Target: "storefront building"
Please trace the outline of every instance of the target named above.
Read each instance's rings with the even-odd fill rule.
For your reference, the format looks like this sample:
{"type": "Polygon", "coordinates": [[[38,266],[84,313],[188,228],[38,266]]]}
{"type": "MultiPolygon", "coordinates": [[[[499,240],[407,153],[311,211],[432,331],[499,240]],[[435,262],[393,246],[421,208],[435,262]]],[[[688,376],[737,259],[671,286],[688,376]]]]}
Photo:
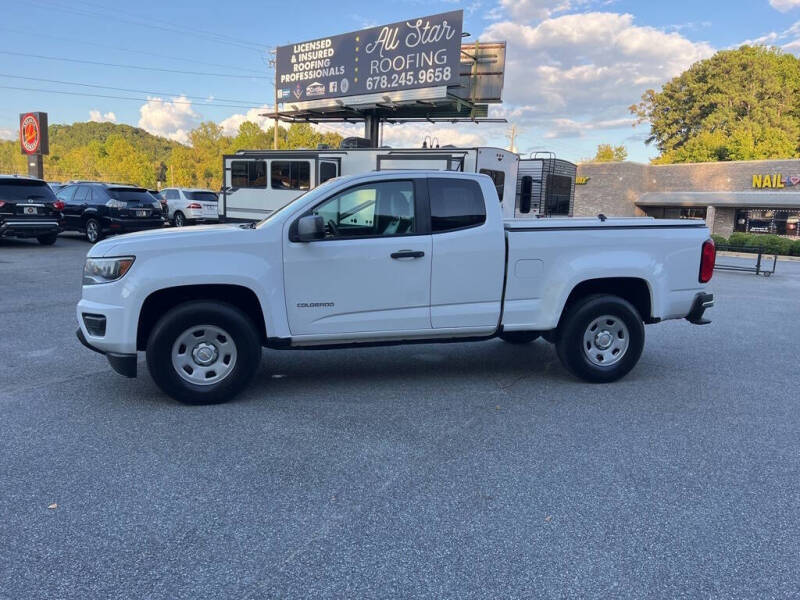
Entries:
{"type": "Polygon", "coordinates": [[[704,218],[713,233],[728,236],[734,231],[800,236],[800,159],[787,160],[751,161],[655,165],[628,162],[616,163],[583,163],[578,165],[575,190],[574,216],[592,216],[603,213],[609,216],[652,216],[658,218],[704,218]]]}

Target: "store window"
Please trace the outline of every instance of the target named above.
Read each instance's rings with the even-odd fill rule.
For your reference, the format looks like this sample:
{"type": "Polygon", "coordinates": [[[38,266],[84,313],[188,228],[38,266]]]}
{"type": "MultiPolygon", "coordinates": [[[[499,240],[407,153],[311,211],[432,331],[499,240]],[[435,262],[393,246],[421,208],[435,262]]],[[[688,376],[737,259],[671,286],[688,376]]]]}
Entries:
{"type": "Polygon", "coordinates": [[[271,161],[271,188],[282,190],[308,190],[310,187],[310,163],[307,161],[271,161]]]}
{"type": "Polygon", "coordinates": [[[707,213],[707,208],[703,207],[695,207],[689,208],[683,207],[649,207],[645,209],[646,215],[656,218],[679,219],[706,219],[707,213]]]}
{"type": "Polygon", "coordinates": [[[266,161],[260,160],[254,161],[231,161],[231,186],[234,188],[266,188],[267,179],[266,176],[266,161]]]}
{"type": "Polygon", "coordinates": [[[800,209],[760,209],[740,209],[736,211],[733,231],[751,233],[760,233],[793,236],[800,236],[800,209]]]}

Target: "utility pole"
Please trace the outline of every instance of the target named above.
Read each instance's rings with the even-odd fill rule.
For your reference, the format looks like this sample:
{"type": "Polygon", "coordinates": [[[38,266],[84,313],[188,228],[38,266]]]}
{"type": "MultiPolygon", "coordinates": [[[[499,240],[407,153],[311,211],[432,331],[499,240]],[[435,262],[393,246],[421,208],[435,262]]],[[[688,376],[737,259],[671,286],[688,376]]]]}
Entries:
{"type": "Polygon", "coordinates": [[[274,55],[269,61],[270,66],[272,66],[275,72],[274,89],[274,122],[273,149],[278,150],[278,125],[279,121],[278,104],[277,68],[277,49],[273,49],[269,52],[274,55]]]}
{"type": "Polygon", "coordinates": [[[511,127],[507,135],[510,141],[508,151],[516,153],[516,142],[517,130],[516,125],[512,123],[511,127]]]}

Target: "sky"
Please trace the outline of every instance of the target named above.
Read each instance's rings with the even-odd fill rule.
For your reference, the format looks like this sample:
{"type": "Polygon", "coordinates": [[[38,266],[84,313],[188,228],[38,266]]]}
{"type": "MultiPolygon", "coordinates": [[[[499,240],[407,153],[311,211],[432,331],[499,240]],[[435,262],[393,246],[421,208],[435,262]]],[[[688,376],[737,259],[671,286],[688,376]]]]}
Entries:
{"type": "MultiPolygon", "coordinates": [[[[599,143],[625,144],[630,160],[647,161],[658,153],[645,143],[649,127],[636,124],[628,109],[649,88],[657,88],[696,61],[743,43],[765,43],[800,55],[800,0],[463,0],[397,0],[389,2],[299,0],[295,2],[237,0],[233,2],[141,0],[134,2],[74,0],[0,0],[0,138],[15,139],[20,111],[48,111],[50,124],[94,120],[129,124],[184,143],[188,132],[202,121],[213,120],[233,134],[243,120],[255,120],[267,128],[271,123],[257,116],[270,107],[274,93],[274,75],[268,63],[269,48],[456,9],[464,9],[464,31],[471,34],[467,41],[507,41],[507,63],[502,105],[491,105],[489,116],[508,118],[509,124],[409,124],[385,127],[383,143],[396,147],[419,147],[425,136],[437,137],[441,144],[508,146],[507,134],[512,122],[517,128],[517,149],[522,153],[546,149],[573,162],[593,156],[599,143]]],[[[361,130],[337,129],[351,136],[361,130]]],[[[338,128],[325,124],[323,131],[338,128]]]]}

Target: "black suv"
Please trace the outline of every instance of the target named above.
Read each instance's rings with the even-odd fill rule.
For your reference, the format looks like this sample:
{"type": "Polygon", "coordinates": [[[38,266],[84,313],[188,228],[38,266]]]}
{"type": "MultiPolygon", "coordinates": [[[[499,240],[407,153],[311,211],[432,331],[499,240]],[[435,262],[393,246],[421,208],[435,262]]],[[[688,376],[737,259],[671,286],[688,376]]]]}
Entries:
{"type": "Polygon", "coordinates": [[[21,176],[0,175],[0,237],[36,238],[42,245],[51,245],[55,242],[61,226],[61,211],[63,203],[59,201],[48,184],[42,180],[21,176]]]}
{"type": "Polygon", "coordinates": [[[93,243],[99,241],[105,235],[111,233],[122,233],[162,227],[164,222],[160,201],[143,188],[122,184],[82,182],[66,186],[57,193],[56,197],[64,203],[63,214],[63,229],[84,232],[87,240],[93,243]]]}

